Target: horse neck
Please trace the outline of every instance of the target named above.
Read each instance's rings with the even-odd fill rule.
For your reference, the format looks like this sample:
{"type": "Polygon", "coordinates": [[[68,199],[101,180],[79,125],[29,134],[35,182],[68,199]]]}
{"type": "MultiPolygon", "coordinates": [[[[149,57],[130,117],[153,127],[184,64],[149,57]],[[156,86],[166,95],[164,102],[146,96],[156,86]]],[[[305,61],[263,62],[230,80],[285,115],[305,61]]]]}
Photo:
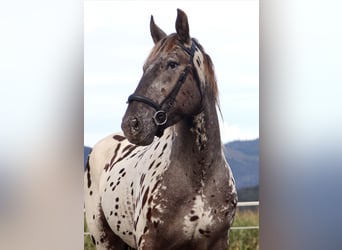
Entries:
{"type": "Polygon", "coordinates": [[[177,136],[175,142],[178,154],[183,154],[185,159],[191,159],[192,161],[196,161],[194,165],[198,166],[198,170],[207,171],[215,163],[221,164],[222,158],[222,154],[220,134],[218,118],[216,108],[216,104],[212,101],[215,99],[207,95],[203,97],[203,103],[204,103],[202,111],[198,114],[189,119],[184,119],[176,125],[176,132],[177,136]]]}

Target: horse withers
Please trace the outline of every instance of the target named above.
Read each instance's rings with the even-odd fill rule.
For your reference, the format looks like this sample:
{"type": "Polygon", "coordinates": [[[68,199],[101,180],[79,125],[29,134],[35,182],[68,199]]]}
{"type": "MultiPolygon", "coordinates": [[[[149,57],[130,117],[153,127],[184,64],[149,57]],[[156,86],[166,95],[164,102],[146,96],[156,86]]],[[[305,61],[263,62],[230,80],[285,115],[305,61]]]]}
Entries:
{"type": "Polygon", "coordinates": [[[178,8],[176,23],[176,33],[168,35],[157,26],[151,16],[150,28],[154,46],[143,67],[143,75],[134,93],[128,97],[128,107],[122,121],[122,133],[113,134],[99,141],[94,147],[88,159],[85,176],[85,204],[87,225],[97,249],[128,249],[151,250],[184,249],[189,250],[228,249],[228,233],[234,217],[237,203],[237,196],[234,179],[230,168],[224,157],[220,136],[217,112],[218,98],[218,90],[212,62],[210,58],[196,39],[190,37],[187,15],[178,8]]]}

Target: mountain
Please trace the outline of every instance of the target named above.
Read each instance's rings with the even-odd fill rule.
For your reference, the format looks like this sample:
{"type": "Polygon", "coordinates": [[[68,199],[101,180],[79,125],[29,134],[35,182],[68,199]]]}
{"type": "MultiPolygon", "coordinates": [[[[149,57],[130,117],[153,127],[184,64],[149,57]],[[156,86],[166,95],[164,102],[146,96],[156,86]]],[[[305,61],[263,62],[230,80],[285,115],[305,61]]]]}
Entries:
{"type": "Polygon", "coordinates": [[[87,157],[88,159],[88,155],[91,151],[93,149],[87,146],[84,146],[84,170],[86,166],[87,157]]]}
{"type": "Polygon", "coordinates": [[[259,199],[259,184],[258,186],[243,188],[237,190],[238,194],[238,200],[239,202],[250,201],[258,201],[259,199]]]}
{"type": "Polygon", "coordinates": [[[228,143],[224,145],[224,152],[227,160],[232,170],[236,183],[237,189],[241,189],[254,187],[259,185],[259,138],[254,140],[242,141],[235,141],[228,143]]]}

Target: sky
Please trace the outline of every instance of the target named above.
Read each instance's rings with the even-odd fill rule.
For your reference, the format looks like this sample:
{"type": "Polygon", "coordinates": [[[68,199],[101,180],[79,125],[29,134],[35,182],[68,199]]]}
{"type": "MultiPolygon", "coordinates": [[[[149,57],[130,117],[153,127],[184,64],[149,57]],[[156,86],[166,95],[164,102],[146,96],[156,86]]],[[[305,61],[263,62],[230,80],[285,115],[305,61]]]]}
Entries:
{"type": "Polygon", "coordinates": [[[127,106],[126,101],[128,96],[133,93],[142,75],[142,66],[153,46],[149,28],[150,16],[153,15],[156,24],[168,34],[175,32],[176,9],[180,8],[187,13],[191,36],[197,38],[211,58],[214,64],[220,95],[219,94],[222,117],[219,117],[221,134],[223,143],[236,140],[254,139],[259,137],[259,2],[254,0],[248,1],[84,1],[84,145],[91,146],[107,135],[121,130],[121,121],[127,106]]]}

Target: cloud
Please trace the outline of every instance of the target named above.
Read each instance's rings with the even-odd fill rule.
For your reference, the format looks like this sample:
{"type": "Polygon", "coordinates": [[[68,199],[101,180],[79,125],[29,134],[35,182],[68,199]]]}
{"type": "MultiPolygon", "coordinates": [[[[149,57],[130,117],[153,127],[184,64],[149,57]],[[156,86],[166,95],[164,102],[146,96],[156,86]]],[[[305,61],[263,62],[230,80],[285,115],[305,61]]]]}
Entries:
{"type": "Polygon", "coordinates": [[[223,143],[224,143],[236,140],[250,140],[255,139],[259,137],[259,131],[254,129],[243,129],[236,125],[231,125],[223,123],[220,122],[220,127],[221,139],[223,143]]]}

